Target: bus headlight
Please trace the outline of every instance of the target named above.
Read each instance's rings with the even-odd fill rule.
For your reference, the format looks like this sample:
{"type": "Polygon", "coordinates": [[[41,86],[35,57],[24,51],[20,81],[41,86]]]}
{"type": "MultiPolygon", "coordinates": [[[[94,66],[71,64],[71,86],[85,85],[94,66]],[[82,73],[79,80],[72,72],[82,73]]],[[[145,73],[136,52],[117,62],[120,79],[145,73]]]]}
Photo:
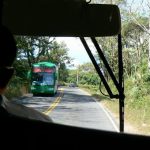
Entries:
{"type": "Polygon", "coordinates": [[[54,88],[48,88],[49,92],[50,91],[54,90],[54,88]]]}

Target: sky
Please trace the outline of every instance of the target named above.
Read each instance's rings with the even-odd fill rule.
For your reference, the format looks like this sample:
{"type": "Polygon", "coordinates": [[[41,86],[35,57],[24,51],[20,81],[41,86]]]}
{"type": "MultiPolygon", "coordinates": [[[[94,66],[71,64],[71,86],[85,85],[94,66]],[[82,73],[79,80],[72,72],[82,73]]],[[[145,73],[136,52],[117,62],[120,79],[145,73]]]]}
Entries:
{"type": "MultiPolygon", "coordinates": [[[[68,53],[68,55],[72,58],[74,58],[73,63],[76,66],[83,64],[87,62],[91,62],[91,61],[83,45],[82,44],[82,43],[79,38],[75,37],[77,38],[73,37],[57,37],[56,39],[58,43],[64,42],[69,50],[68,53]]],[[[93,53],[94,52],[95,52],[94,48],[93,48],[94,46],[90,43],[92,42],[88,42],[90,47],[93,53]]]]}

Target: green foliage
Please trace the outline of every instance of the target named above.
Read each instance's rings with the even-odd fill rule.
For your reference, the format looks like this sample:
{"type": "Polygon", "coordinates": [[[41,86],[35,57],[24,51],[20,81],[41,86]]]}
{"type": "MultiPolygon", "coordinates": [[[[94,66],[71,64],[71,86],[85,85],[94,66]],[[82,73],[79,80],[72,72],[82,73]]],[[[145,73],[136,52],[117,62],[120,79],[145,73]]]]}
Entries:
{"type": "Polygon", "coordinates": [[[77,79],[77,70],[68,70],[68,74],[67,81],[69,83],[76,83],[77,79]]]}
{"type": "Polygon", "coordinates": [[[143,79],[145,83],[146,82],[150,84],[150,72],[147,72],[147,73],[143,75],[143,79]]]}
{"type": "Polygon", "coordinates": [[[94,85],[98,85],[100,81],[98,75],[95,70],[93,66],[94,65],[90,63],[86,63],[82,65],[80,65],[80,67],[78,69],[74,70],[70,70],[69,72],[69,76],[67,80],[67,82],[71,82],[76,83],[77,81],[77,77],[78,79],[78,83],[81,84],[94,85]]]}
{"type": "Polygon", "coordinates": [[[10,82],[5,93],[5,96],[9,99],[11,99],[22,95],[23,94],[22,91],[23,93],[22,88],[24,84],[23,80],[20,79],[22,78],[15,76],[14,75],[10,82]]]}
{"type": "Polygon", "coordinates": [[[13,67],[14,65],[15,71],[15,76],[19,78],[23,81],[26,82],[27,80],[27,76],[28,72],[30,69],[29,65],[27,61],[28,60],[23,59],[21,60],[17,60],[15,61],[13,67]]]}

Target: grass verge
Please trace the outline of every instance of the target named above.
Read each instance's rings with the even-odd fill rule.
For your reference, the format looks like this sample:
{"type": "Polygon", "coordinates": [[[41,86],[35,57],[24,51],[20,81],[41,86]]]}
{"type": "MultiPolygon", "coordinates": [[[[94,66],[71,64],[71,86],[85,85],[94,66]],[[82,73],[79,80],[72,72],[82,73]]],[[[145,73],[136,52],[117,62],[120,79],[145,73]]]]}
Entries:
{"type": "MultiPolygon", "coordinates": [[[[124,94],[126,95],[125,102],[124,122],[124,131],[125,133],[129,133],[143,135],[150,135],[150,115],[149,111],[150,101],[149,103],[150,96],[144,97],[141,101],[136,99],[136,100],[130,97],[132,96],[128,93],[129,91],[129,90],[124,94]],[[144,101],[145,99],[145,103],[144,101]]],[[[103,95],[99,92],[98,87],[96,87],[88,85],[80,85],[80,88],[86,91],[91,94],[91,96],[95,97],[105,108],[109,110],[115,119],[119,126],[119,100],[117,99],[111,99],[106,96],[103,95]]]]}

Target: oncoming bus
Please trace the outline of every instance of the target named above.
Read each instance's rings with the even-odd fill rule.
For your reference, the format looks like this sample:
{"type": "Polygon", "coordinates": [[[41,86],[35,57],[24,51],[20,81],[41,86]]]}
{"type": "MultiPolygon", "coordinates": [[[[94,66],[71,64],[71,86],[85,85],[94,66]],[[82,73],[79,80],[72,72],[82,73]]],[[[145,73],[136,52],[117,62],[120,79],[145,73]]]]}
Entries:
{"type": "Polygon", "coordinates": [[[57,93],[58,77],[58,68],[54,63],[48,62],[37,62],[39,63],[35,63],[32,65],[31,76],[31,93],[33,93],[33,95],[42,94],[48,94],[53,95],[57,93]]]}

